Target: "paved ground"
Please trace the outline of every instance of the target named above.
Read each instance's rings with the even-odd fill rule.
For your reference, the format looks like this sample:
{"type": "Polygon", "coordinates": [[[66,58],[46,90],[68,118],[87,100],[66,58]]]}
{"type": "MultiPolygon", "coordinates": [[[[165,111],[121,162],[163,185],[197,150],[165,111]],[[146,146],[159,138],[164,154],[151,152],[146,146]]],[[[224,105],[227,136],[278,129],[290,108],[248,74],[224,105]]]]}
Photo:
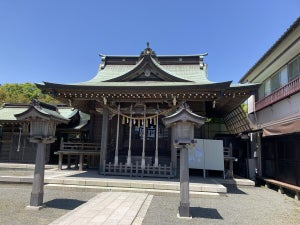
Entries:
{"type": "Polygon", "coordinates": [[[139,220],[139,217],[144,218],[144,215],[138,214],[144,207],[146,212],[153,197],[154,196],[143,193],[115,192],[102,192],[95,197],[91,199],[86,203],[75,209],[51,223],[50,225],[63,225],[67,224],[78,225],[99,225],[103,224],[118,225],[129,225],[134,224],[138,225],[142,224],[142,220],[139,220]]]}
{"type": "MultiPolygon", "coordinates": [[[[245,187],[239,189],[229,186],[228,187],[229,192],[226,196],[216,197],[191,198],[191,212],[194,218],[190,220],[177,219],[177,209],[179,202],[179,197],[154,196],[142,224],[155,224],[159,225],[180,224],[270,224],[300,224],[300,202],[296,201],[292,198],[278,193],[272,190],[264,188],[245,187]]],[[[17,185],[0,183],[0,224],[18,225],[27,224],[48,224],[54,221],[87,201],[98,194],[94,192],[83,192],[55,190],[45,190],[44,200],[46,207],[39,211],[29,211],[25,209],[29,202],[31,187],[30,185],[18,184],[17,185]]]]}

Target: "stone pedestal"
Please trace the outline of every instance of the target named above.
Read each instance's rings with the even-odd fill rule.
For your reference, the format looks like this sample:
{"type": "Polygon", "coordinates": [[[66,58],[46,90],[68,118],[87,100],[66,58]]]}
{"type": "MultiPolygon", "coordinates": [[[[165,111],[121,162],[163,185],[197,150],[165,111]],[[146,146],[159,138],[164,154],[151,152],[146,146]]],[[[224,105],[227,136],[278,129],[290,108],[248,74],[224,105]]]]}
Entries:
{"type": "Polygon", "coordinates": [[[34,175],[33,184],[30,201],[30,206],[42,206],[43,202],[44,186],[44,175],[45,155],[45,150],[46,144],[41,142],[39,143],[37,143],[37,147],[36,158],[34,175]]]}
{"type": "Polygon", "coordinates": [[[188,150],[186,147],[182,147],[180,150],[180,196],[179,215],[181,217],[190,217],[190,211],[189,192],[189,175],[188,156],[188,150]]]}

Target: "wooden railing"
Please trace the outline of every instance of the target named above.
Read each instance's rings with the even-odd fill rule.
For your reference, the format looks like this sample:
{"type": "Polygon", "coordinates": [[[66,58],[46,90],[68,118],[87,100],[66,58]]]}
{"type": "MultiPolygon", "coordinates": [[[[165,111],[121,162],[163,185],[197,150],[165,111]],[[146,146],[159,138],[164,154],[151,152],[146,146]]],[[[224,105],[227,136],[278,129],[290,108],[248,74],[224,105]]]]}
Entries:
{"type": "Polygon", "coordinates": [[[121,163],[117,165],[112,164],[111,162],[107,164],[106,163],[104,175],[121,175],[128,176],[133,177],[131,176],[140,177],[165,177],[169,178],[174,177],[173,172],[172,164],[171,162],[169,166],[166,165],[162,166],[159,164],[157,168],[153,165],[147,164],[143,169],[140,164],[136,161],[136,163],[129,166],[121,163]]]}
{"type": "Polygon", "coordinates": [[[54,153],[59,155],[58,169],[62,170],[63,156],[66,155],[68,156],[68,168],[70,168],[71,162],[71,156],[79,156],[79,170],[83,170],[83,159],[84,155],[98,155],[100,154],[100,150],[101,148],[99,143],[85,143],[79,142],[81,143],[75,142],[65,142],[61,141],[60,148],[60,150],[54,153]]]}
{"type": "Polygon", "coordinates": [[[73,150],[92,151],[100,151],[100,144],[98,143],[94,143],[76,142],[61,142],[60,147],[60,151],[73,150]]]}
{"type": "Polygon", "coordinates": [[[260,100],[255,103],[255,109],[256,111],[266,107],[269,105],[274,104],[274,103],[283,99],[287,97],[300,91],[300,76],[298,76],[298,77],[291,81],[289,83],[282,87],[278,89],[274,92],[264,98],[260,100]]]}

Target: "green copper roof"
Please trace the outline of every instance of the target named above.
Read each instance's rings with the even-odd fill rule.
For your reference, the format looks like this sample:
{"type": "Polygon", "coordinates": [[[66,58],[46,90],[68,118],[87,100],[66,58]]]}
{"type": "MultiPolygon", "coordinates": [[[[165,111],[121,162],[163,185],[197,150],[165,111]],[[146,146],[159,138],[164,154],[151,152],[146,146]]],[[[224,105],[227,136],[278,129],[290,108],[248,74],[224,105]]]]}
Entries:
{"type": "Polygon", "coordinates": [[[3,104],[0,109],[0,121],[15,121],[17,120],[15,116],[13,115],[22,113],[28,109],[29,105],[11,105],[3,104]]]}
{"type": "Polygon", "coordinates": [[[67,123],[69,120],[65,118],[58,112],[57,107],[46,103],[40,102],[39,101],[34,99],[29,106],[28,109],[23,112],[16,114],[13,115],[18,119],[16,120],[22,120],[26,121],[28,120],[32,120],[32,118],[38,115],[40,118],[48,120],[49,119],[56,122],[57,123],[67,123]]]}
{"type": "MultiPolygon", "coordinates": [[[[56,108],[58,112],[54,112],[50,110],[43,108],[40,109],[41,112],[48,115],[52,114],[62,119],[70,119],[78,113],[79,113],[80,117],[80,127],[84,126],[88,121],[90,119],[90,115],[79,111],[80,110],[69,107],[60,106],[56,108]]],[[[17,117],[16,119],[15,115],[23,113],[31,106],[28,104],[3,104],[0,108],[0,125],[2,121],[3,122],[17,122],[17,117]]],[[[76,129],[78,128],[73,128],[76,129]]]]}
{"type": "Polygon", "coordinates": [[[125,57],[127,56],[109,56],[103,57],[103,60],[95,77],[88,81],[70,84],[70,85],[91,86],[110,86],[114,87],[129,86],[150,86],[154,85],[163,86],[177,86],[214,84],[214,82],[209,81],[207,77],[206,64],[204,64],[203,59],[200,55],[186,56],[167,56],[145,55],[146,53],[140,57],[136,56],[125,57]],[[135,81],[132,78],[140,76],[147,67],[152,73],[160,79],[154,82],[149,80],[135,81]]]}
{"type": "Polygon", "coordinates": [[[63,108],[58,108],[58,111],[60,114],[61,115],[65,118],[69,119],[73,117],[78,111],[78,109],[76,109],[68,107],[61,107],[63,108]]]}

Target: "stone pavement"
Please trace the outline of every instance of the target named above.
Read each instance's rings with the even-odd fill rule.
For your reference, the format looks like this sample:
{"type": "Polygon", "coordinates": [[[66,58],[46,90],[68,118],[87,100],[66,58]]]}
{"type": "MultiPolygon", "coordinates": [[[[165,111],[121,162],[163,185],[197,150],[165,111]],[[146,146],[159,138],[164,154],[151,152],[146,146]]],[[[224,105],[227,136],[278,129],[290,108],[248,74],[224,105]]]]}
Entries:
{"type": "Polygon", "coordinates": [[[140,193],[109,192],[103,192],[90,200],[86,203],[82,205],[53,222],[49,225],[61,225],[68,224],[77,225],[75,224],[83,225],[87,224],[92,225],[108,224],[112,225],[116,224],[123,225],[138,224],[142,224],[142,221],[151,202],[153,196],[151,195],[140,193]],[[140,209],[143,207],[143,210],[140,209]]]}
{"type": "MultiPolygon", "coordinates": [[[[133,177],[104,176],[98,174],[97,170],[78,171],[73,169],[69,170],[66,169],[58,170],[56,165],[46,165],[45,174],[45,189],[75,190],[100,192],[105,191],[130,192],[147,193],[156,195],[179,196],[179,192],[180,188],[179,183],[179,179],[143,178],[133,177]]],[[[206,195],[215,196],[222,194],[226,194],[226,188],[223,184],[228,184],[228,182],[233,182],[233,184],[249,186],[247,185],[254,186],[254,182],[246,179],[224,180],[225,179],[208,178],[204,179],[201,177],[190,176],[190,196],[194,197],[206,195]]],[[[22,164],[0,163],[0,182],[23,183],[32,183],[34,164],[22,164]]]]}

